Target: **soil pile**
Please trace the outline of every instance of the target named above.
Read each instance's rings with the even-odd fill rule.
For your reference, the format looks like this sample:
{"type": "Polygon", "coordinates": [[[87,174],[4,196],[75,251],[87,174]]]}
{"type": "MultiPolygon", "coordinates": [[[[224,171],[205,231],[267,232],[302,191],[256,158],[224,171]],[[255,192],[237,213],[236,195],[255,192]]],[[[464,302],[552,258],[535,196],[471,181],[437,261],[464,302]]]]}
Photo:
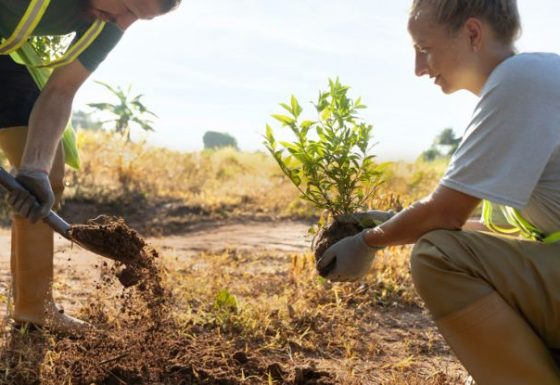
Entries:
{"type": "MultiPolygon", "coordinates": [[[[147,281],[122,291],[115,299],[120,303],[117,315],[108,309],[105,301],[92,302],[87,312],[87,320],[101,329],[80,339],[66,338],[59,339],[50,348],[52,355],[57,357],[53,368],[43,374],[42,384],[58,384],[60,379],[58,373],[65,373],[74,384],[121,385],[143,384],[186,385],[197,384],[242,385],[252,384],[259,385],[268,383],[298,385],[336,385],[333,374],[318,370],[311,365],[294,366],[286,362],[254,353],[249,349],[234,342],[240,336],[232,336],[216,330],[214,324],[180,324],[179,311],[198,312],[197,308],[177,310],[177,302],[165,287],[165,276],[160,269],[155,269],[161,290],[152,290],[147,281]]],[[[102,279],[98,287],[98,294],[102,297],[110,297],[110,292],[115,290],[115,268],[105,264],[102,268],[102,279]]]]}

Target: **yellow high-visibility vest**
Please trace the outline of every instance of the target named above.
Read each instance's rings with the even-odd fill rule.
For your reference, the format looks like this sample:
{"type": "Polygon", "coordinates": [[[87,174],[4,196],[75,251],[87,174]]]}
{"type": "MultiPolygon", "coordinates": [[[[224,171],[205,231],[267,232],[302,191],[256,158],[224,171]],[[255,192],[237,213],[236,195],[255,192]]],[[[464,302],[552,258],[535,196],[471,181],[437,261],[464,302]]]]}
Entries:
{"type": "MultiPolygon", "coordinates": [[[[51,0],[31,0],[29,6],[10,37],[4,40],[0,45],[0,54],[9,54],[19,49],[29,38],[41,20],[51,0]]],[[[85,33],[80,39],[67,49],[63,56],[48,63],[44,63],[39,65],[34,65],[34,67],[42,67],[55,68],[69,63],[75,60],[97,37],[103,29],[106,23],[100,20],[95,20],[85,33]]]]}
{"type": "Polygon", "coordinates": [[[519,211],[511,207],[505,206],[499,206],[506,220],[511,226],[510,228],[505,228],[497,225],[493,222],[492,215],[493,210],[492,203],[487,200],[483,200],[482,213],[483,223],[493,232],[505,234],[518,234],[525,238],[547,244],[555,243],[560,241],[560,231],[558,231],[546,234],[541,231],[524,218],[522,216],[519,211]]]}

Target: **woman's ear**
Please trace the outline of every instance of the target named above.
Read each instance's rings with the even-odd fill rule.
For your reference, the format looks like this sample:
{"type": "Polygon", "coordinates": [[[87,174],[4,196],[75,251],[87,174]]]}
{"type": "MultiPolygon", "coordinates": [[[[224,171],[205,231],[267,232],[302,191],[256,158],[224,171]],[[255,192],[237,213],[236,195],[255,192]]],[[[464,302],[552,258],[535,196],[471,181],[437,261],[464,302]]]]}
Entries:
{"type": "Polygon", "coordinates": [[[472,49],[474,52],[478,52],[482,48],[483,34],[483,25],[480,19],[472,17],[467,19],[464,25],[464,31],[468,39],[472,49]]]}

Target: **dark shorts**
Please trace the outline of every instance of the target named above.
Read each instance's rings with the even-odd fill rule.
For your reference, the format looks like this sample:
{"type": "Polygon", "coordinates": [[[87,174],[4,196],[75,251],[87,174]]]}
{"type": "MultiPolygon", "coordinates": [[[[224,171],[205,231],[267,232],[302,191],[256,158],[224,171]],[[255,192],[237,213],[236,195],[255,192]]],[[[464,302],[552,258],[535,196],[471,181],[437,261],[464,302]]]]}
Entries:
{"type": "Polygon", "coordinates": [[[16,63],[7,55],[0,55],[0,129],[3,128],[17,126],[27,126],[32,109],[40,93],[40,92],[33,79],[25,66],[16,63]]]}

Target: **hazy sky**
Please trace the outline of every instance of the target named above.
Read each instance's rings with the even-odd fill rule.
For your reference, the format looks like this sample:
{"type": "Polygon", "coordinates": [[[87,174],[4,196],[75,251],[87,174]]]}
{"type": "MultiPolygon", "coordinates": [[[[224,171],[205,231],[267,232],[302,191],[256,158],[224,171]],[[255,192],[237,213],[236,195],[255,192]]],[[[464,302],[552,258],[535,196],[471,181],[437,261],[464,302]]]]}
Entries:
{"type": "MultiPolygon", "coordinates": [[[[350,97],[361,96],[368,107],[361,115],[374,126],[374,153],[384,160],[412,160],[430,146],[435,135],[450,126],[460,135],[467,124],[476,99],[464,91],[447,97],[429,79],[415,77],[413,71],[413,50],[406,26],[409,0],[282,0],[183,0],[181,7],[172,13],[150,21],[138,22],[129,29],[120,43],[77,95],[76,106],[87,111],[86,103],[102,101],[107,95],[102,87],[92,81],[99,80],[121,86],[133,85],[133,91],[144,94],[145,104],[160,116],[155,125],[156,132],[146,137],[149,142],[183,151],[202,149],[202,136],[207,130],[223,131],[234,135],[243,150],[263,150],[262,137],[266,122],[273,123],[270,114],[280,112],[279,102],[286,102],[293,93],[304,107],[304,114],[314,118],[312,102],[320,91],[326,88],[328,78],[339,77],[342,82],[351,86],[350,97]]],[[[517,45],[520,51],[548,51],[560,53],[560,0],[518,0],[524,31],[517,45]]]]}

